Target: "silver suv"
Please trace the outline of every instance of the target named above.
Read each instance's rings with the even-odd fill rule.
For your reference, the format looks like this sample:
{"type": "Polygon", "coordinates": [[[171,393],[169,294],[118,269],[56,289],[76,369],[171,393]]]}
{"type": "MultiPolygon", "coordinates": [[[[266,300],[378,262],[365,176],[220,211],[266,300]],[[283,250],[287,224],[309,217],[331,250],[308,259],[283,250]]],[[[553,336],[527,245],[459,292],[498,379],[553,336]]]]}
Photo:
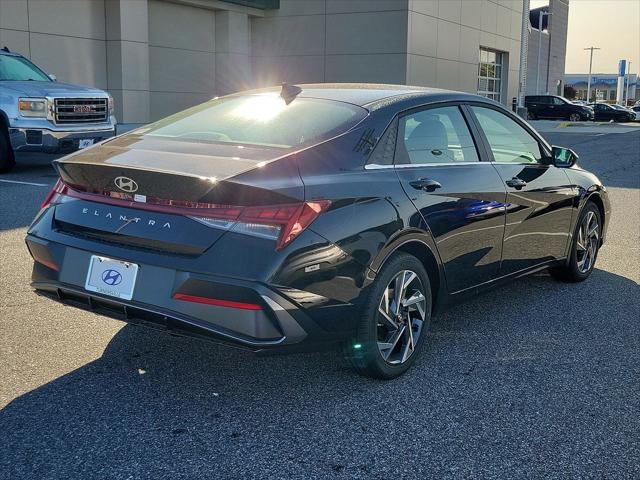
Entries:
{"type": "Polygon", "coordinates": [[[6,172],[12,169],[15,164],[14,152],[31,151],[52,153],[72,151],[90,146],[97,142],[115,135],[116,122],[113,112],[113,98],[107,93],[99,89],[57,82],[53,75],[48,75],[23,56],[11,52],[5,47],[0,52],[0,172],[6,172]]]}

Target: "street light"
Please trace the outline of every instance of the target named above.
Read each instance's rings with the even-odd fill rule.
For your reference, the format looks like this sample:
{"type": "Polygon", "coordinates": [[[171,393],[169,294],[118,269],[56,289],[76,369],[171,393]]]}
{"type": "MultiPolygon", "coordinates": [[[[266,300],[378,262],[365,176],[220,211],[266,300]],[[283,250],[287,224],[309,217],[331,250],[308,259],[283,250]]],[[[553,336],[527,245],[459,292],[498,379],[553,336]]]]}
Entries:
{"type": "Polygon", "coordinates": [[[537,61],[536,80],[536,94],[540,94],[539,87],[540,66],[541,60],[542,36],[542,20],[544,16],[551,16],[552,14],[541,9],[539,12],[538,31],[539,29],[539,40],[537,61]]]}
{"type": "Polygon", "coordinates": [[[592,47],[584,48],[584,50],[590,50],[590,58],[589,69],[588,80],[587,99],[587,103],[591,102],[590,101],[591,85],[592,66],[593,54],[594,50],[600,50],[600,48],[591,46],[592,47]]]}

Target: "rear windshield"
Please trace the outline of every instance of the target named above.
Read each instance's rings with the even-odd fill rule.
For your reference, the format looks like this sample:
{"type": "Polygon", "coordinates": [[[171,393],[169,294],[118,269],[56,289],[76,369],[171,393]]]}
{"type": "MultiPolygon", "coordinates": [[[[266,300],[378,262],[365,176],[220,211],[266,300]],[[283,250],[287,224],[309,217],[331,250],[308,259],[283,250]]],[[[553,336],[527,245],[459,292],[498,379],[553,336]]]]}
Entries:
{"type": "Polygon", "coordinates": [[[153,124],[144,132],[144,136],[161,137],[200,143],[227,143],[256,145],[286,149],[319,142],[349,130],[363,119],[367,114],[367,110],[351,104],[327,100],[307,98],[296,98],[289,105],[276,93],[261,94],[227,97],[210,101],[166,118],[153,124]]]}

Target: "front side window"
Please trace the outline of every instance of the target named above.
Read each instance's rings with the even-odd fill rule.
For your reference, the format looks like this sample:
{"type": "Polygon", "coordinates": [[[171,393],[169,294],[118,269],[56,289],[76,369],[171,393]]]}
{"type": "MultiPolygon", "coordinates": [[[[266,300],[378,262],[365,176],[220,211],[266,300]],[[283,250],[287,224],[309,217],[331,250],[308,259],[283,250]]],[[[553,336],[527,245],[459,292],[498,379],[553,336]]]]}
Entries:
{"type": "Polygon", "coordinates": [[[543,155],[539,142],[519,124],[501,112],[485,107],[471,106],[473,111],[486,137],[496,162],[503,163],[541,163],[543,155]]]}
{"type": "Polygon", "coordinates": [[[478,84],[477,93],[482,96],[492,99],[499,102],[502,100],[502,74],[505,54],[504,53],[491,50],[481,47],[479,57],[478,84]]]}
{"type": "Polygon", "coordinates": [[[0,81],[51,81],[51,79],[41,70],[28,60],[22,57],[9,55],[0,55],[0,81]]]}
{"type": "Polygon", "coordinates": [[[398,137],[398,148],[396,148],[396,164],[421,164],[471,162],[478,161],[477,151],[472,137],[460,110],[456,105],[448,107],[436,108],[424,110],[406,115],[400,119],[398,137]]]}
{"type": "Polygon", "coordinates": [[[176,114],[152,124],[145,132],[144,137],[164,137],[172,140],[202,143],[226,143],[255,145],[286,149],[317,143],[349,130],[367,116],[367,110],[361,107],[343,102],[299,97],[288,104],[276,93],[232,96],[213,100],[176,114]]]}

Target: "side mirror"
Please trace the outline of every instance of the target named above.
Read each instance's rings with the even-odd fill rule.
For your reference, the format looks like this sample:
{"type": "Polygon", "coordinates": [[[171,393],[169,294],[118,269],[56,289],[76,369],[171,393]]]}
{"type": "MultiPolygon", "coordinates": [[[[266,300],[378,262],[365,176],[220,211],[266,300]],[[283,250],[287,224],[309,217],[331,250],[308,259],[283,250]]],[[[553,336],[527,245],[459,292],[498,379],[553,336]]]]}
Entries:
{"type": "Polygon", "coordinates": [[[563,168],[568,168],[574,166],[577,162],[579,157],[573,150],[563,147],[553,146],[552,151],[553,161],[555,166],[563,168]]]}
{"type": "Polygon", "coordinates": [[[47,76],[53,81],[57,81],[57,79],[56,75],[52,74],[48,74],[47,76]]]}

